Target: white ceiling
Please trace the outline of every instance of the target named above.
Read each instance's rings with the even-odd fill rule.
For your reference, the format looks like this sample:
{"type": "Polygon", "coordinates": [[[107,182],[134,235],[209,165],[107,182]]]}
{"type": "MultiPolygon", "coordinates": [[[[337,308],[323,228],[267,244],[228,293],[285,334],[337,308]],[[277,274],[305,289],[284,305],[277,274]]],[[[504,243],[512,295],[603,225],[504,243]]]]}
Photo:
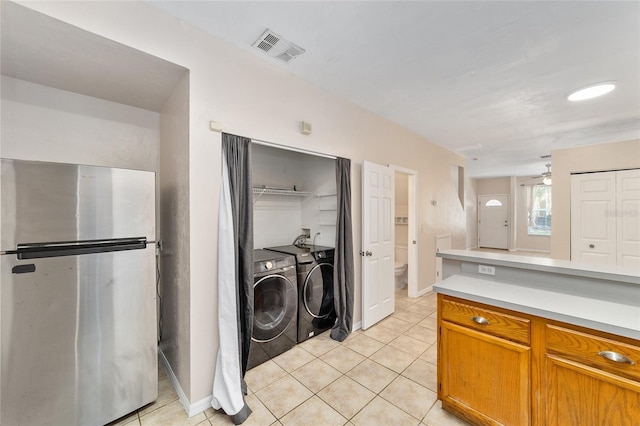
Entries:
{"type": "Polygon", "coordinates": [[[467,156],[467,175],[474,177],[535,175],[547,170],[540,156],[559,148],[640,138],[640,2],[594,1],[581,2],[567,1],[447,1],[344,1],[258,2],[240,1],[149,1],[154,5],[280,67],[422,135],[435,143],[467,156]],[[251,46],[267,28],[305,49],[306,53],[288,64],[282,63],[251,46]],[[569,103],[565,96],[573,89],[593,83],[616,80],[618,89],[604,97],[580,103],[569,103]]]}

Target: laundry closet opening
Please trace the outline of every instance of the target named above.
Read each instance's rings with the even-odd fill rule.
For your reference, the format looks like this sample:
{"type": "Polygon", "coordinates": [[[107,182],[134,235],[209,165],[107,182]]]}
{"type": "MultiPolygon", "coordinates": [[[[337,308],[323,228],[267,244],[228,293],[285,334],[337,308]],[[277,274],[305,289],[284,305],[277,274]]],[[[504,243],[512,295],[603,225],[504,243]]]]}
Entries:
{"type": "Polygon", "coordinates": [[[258,249],[275,246],[292,245],[297,240],[301,244],[331,247],[335,245],[337,210],[336,181],[336,161],[332,158],[254,143],[252,147],[252,172],[254,227],[254,248],[258,249]]]}
{"type": "Polygon", "coordinates": [[[290,150],[259,143],[252,143],[253,224],[254,236],[254,319],[248,366],[252,368],[335,326],[338,316],[335,306],[334,285],[336,232],[338,219],[338,200],[336,174],[337,162],[335,158],[290,150]]]}

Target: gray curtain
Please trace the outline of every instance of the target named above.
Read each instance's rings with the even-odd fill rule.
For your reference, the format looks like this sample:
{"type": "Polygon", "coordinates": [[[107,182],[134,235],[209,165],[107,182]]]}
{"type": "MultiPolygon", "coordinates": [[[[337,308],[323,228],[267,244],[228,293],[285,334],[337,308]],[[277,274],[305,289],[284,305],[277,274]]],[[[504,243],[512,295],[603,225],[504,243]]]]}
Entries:
{"type": "MultiPolygon", "coordinates": [[[[242,373],[243,379],[247,369],[247,365],[252,333],[254,309],[254,302],[253,286],[254,282],[253,259],[253,215],[251,161],[251,140],[240,136],[223,133],[222,138],[222,147],[228,167],[235,235],[237,239],[236,254],[235,252],[238,295],[240,346],[242,373]]],[[[246,392],[246,384],[244,388],[246,392]]]]}
{"type": "Polygon", "coordinates": [[[345,340],[352,330],[354,294],[354,269],[351,210],[351,174],[350,170],[351,160],[343,158],[336,158],[336,167],[337,207],[337,220],[334,265],[334,303],[337,316],[337,320],[331,332],[331,337],[340,342],[345,340]]]}
{"type": "Polygon", "coordinates": [[[244,378],[246,372],[252,333],[254,309],[253,277],[253,217],[251,163],[251,139],[222,133],[222,158],[221,197],[219,218],[218,315],[220,342],[214,380],[212,406],[217,409],[222,408],[227,413],[234,424],[242,424],[252,412],[243,398],[247,393],[247,388],[244,378]]]}

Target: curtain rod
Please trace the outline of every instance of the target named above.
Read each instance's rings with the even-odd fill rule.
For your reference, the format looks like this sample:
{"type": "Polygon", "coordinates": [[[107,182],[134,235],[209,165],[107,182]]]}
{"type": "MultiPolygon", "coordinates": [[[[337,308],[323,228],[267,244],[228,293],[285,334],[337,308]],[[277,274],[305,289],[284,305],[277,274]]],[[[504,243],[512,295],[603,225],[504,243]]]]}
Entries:
{"type": "Polygon", "coordinates": [[[278,144],[271,142],[255,139],[251,138],[252,143],[255,143],[259,145],[277,148],[300,153],[336,160],[338,157],[321,153],[309,150],[278,144]]]}

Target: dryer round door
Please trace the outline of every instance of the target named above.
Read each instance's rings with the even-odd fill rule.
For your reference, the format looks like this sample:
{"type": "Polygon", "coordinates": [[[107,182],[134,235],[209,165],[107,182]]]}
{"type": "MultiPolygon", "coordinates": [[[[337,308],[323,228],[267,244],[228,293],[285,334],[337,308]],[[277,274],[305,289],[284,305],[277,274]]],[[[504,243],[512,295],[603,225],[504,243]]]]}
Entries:
{"type": "Polygon", "coordinates": [[[275,274],[271,274],[261,278],[254,284],[254,316],[252,340],[259,342],[268,342],[278,337],[285,331],[297,314],[297,301],[296,288],[288,278],[284,276],[275,274]]]}
{"type": "Polygon", "coordinates": [[[334,266],[329,263],[320,263],[313,267],[306,276],[303,288],[303,293],[302,298],[306,311],[315,318],[327,318],[334,310],[333,274],[334,266]]]}

